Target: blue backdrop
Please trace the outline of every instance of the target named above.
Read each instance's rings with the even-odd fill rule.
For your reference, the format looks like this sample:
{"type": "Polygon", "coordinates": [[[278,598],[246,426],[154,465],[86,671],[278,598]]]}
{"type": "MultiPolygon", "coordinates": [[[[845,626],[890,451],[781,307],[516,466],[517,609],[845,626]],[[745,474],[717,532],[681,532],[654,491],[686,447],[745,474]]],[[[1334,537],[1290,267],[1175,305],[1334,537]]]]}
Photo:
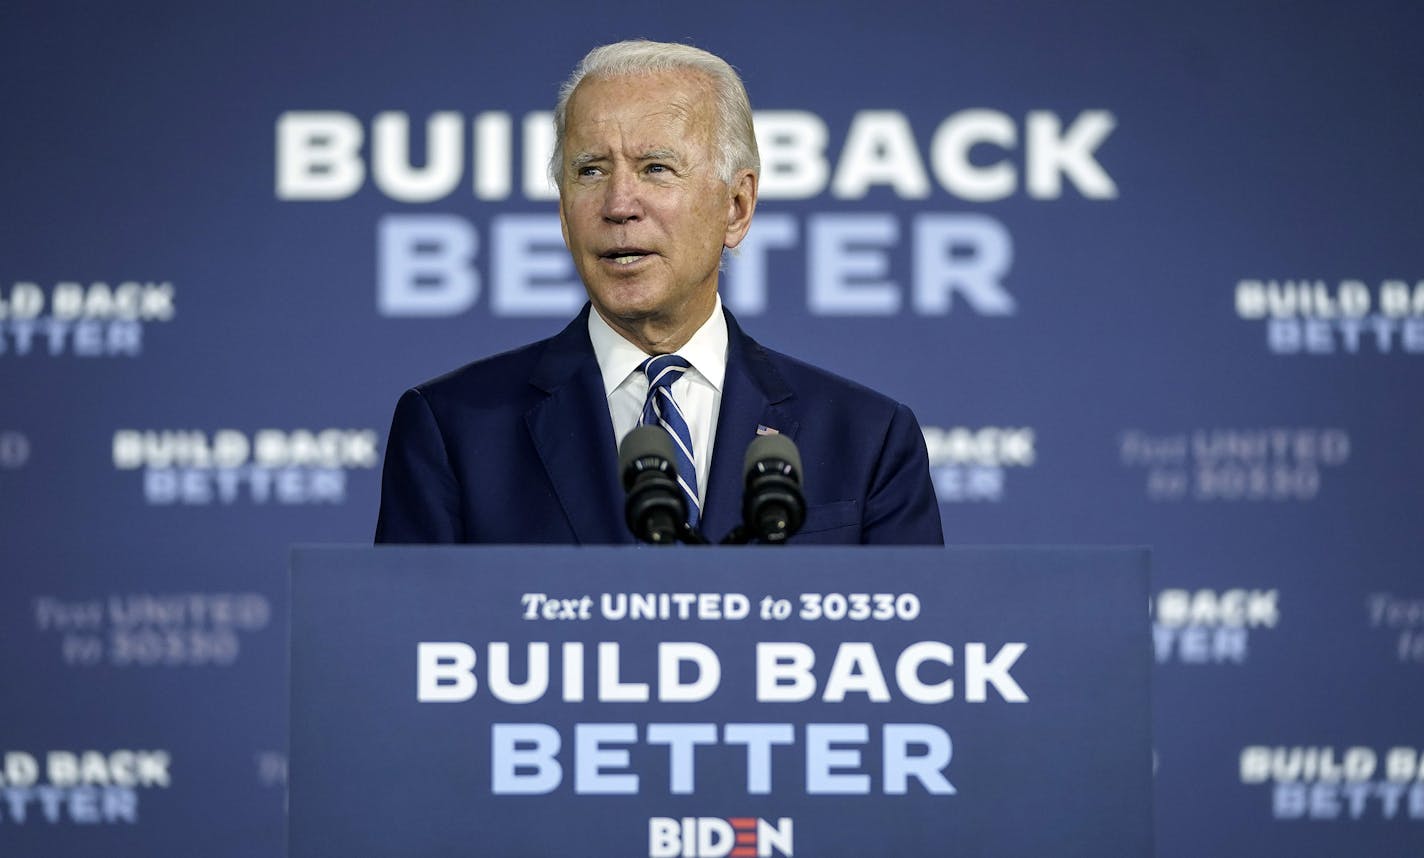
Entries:
{"type": "Polygon", "coordinates": [[[906,400],[925,426],[947,538],[954,543],[1140,543],[1154,548],[1156,812],[1161,855],[1416,855],[1424,838],[1424,588],[1418,573],[1424,541],[1424,281],[1420,10],[1416,4],[1022,3],[990,4],[741,4],[682,11],[660,4],[369,3],[357,5],[11,4],[0,12],[0,198],[6,207],[0,254],[0,851],[41,855],[280,854],[285,768],[285,572],[291,543],[369,540],[389,412],[402,389],[465,362],[557,331],[580,302],[542,175],[555,87],[590,46],[632,36],[693,41],[741,69],[756,107],[766,173],[748,248],[727,268],[723,298],[753,337],[906,400]]]}

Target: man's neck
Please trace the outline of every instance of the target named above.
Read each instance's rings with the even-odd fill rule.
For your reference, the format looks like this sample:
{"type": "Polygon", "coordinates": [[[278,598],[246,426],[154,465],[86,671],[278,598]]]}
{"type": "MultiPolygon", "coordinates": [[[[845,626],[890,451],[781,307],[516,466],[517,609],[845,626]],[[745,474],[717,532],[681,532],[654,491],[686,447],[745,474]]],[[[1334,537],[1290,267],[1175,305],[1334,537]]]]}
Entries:
{"type": "Polygon", "coordinates": [[[592,310],[614,331],[648,355],[670,354],[683,347],[710,318],[717,304],[715,291],[704,306],[681,314],[681,320],[676,322],[663,318],[644,317],[633,319],[624,319],[605,315],[595,306],[592,310]]]}

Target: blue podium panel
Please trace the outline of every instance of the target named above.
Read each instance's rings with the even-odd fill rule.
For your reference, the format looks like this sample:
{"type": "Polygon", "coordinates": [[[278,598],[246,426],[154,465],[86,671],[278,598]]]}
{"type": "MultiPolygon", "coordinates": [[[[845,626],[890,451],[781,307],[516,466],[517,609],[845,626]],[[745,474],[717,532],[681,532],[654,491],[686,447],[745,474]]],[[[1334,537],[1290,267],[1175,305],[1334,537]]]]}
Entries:
{"type": "Polygon", "coordinates": [[[321,855],[676,856],[1148,856],[1152,850],[1147,551],[1132,549],[597,549],[509,548],[303,548],[293,553],[290,841],[292,858],[321,855]]]}

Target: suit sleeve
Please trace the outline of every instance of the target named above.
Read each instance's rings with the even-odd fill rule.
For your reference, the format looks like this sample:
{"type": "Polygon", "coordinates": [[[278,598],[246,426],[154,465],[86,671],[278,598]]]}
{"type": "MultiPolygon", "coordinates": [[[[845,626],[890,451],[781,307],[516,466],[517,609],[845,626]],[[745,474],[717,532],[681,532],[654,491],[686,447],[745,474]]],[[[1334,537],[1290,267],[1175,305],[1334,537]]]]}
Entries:
{"type": "Polygon", "coordinates": [[[464,533],[460,513],[460,491],[438,423],[424,396],[415,388],[406,391],[398,401],[387,441],[382,478],[381,499],[375,535],[375,543],[413,544],[462,542],[464,533]]]}
{"type": "Polygon", "coordinates": [[[896,545],[943,545],[944,541],[938,505],[929,471],[927,450],[922,432],[915,417],[908,407],[897,403],[878,459],[867,500],[862,529],[862,541],[867,544],[896,545]]]}

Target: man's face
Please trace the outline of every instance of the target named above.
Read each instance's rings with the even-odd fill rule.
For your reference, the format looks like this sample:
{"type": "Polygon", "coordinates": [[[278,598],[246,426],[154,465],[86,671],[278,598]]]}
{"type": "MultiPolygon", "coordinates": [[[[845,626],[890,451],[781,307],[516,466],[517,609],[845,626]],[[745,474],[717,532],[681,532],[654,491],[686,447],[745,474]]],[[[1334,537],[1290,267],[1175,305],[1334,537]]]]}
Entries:
{"type": "Polygon", "coordinates": [[[715,113],[710,85],[696,72],[673,72],[582,81],[570,100],[567,115],[560,209],[564,238],[594,306],[608,322],[641,345],[682,344],[709,315],[714,304],[722,248],[738,245],[747,230],[755,200],[755,177],[747,170],[735,177],[731,188],[716,175],[714,140],[715,113]]]}

